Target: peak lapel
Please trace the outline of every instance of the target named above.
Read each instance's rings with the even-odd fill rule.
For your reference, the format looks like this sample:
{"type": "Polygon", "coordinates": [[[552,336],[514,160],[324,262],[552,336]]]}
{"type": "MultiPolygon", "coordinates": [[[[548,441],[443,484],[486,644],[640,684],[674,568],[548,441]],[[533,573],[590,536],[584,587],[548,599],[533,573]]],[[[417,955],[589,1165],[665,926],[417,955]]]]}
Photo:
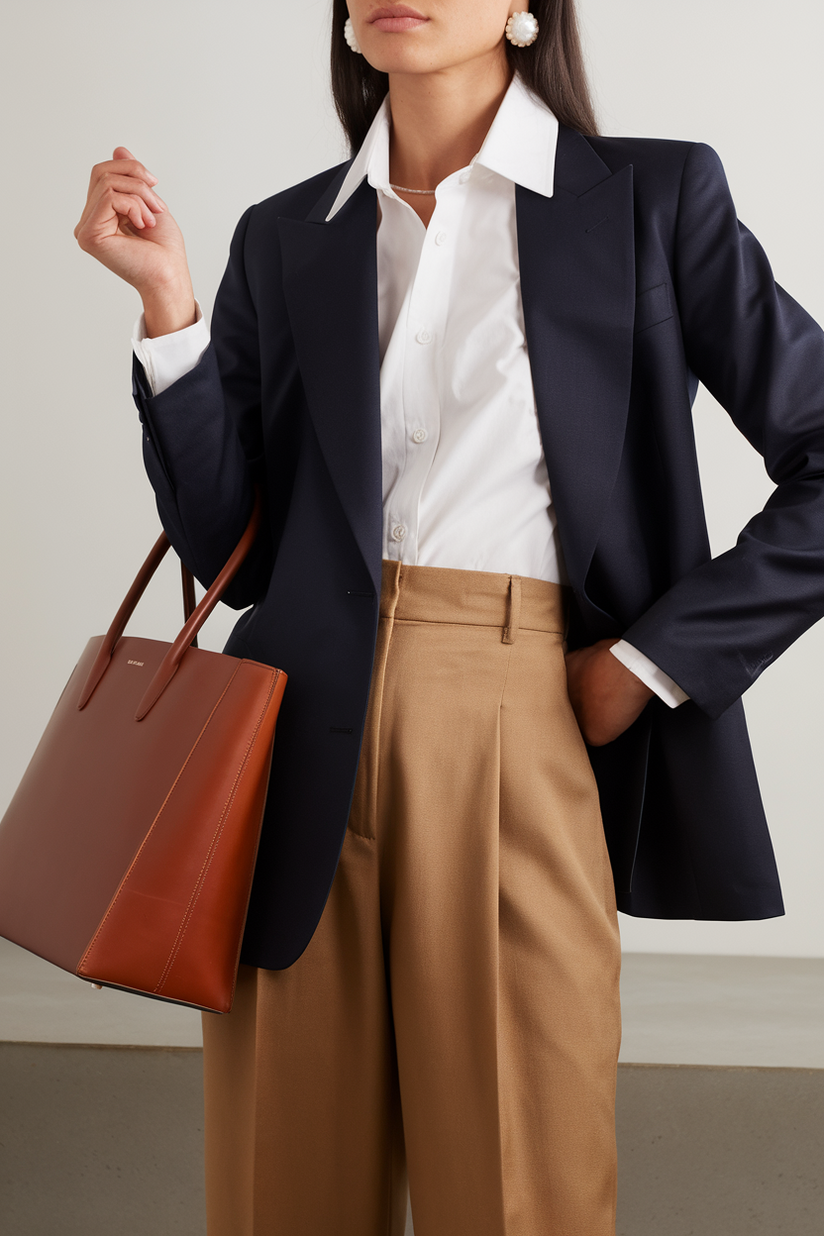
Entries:
{"type": "Polygon", "coordinates": [[[331,222],[324,221],[337,181],[306,220],[279,219],[284,289],[303,384],[316,433],[339,497],[379,595],[381,576],[382,490],[376,248],[377,206],[375,191],[364,181],[331,222]]]}
{"type": "Polygon", "coordinates": [[[630,393],[635,290],[632,166],[612,174],[585,139],[562,125],[559,136],[554,197],[548,198],[518,186],[516,194],[519,254],[525,326],[537,406],[550,481],[567,568],[575,589],[582,590],[620,462],[630,393]]]}

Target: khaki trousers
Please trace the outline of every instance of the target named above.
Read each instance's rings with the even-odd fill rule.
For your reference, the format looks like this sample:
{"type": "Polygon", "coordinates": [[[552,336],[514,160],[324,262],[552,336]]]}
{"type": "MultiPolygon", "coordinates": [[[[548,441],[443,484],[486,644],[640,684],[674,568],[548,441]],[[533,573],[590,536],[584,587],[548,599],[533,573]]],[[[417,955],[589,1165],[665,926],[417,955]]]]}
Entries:
{"type": "Polygon", "coordinates": [[[378,642],[365,733],[351,814],[329,900],[306,952],[285,971],[241,967],[235,1005],[230,1015],[204,1014],[208,1236],[403,1236],[408,1184],[416,1236],[614,1236],[616,1175],[614,1100],[619,1037],[619,939],[613,887],[592,772],[567,696],[564,657],[564,591],[555,585],[525,577],[385,563],[378,642]]]}

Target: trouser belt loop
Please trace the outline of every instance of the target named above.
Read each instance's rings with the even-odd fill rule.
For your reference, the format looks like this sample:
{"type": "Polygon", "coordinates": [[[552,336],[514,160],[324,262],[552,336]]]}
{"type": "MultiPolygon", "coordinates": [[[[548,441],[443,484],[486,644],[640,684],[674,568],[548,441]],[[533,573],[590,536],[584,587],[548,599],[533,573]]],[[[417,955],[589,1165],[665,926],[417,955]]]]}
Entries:
{"type": "Polygon", "coordinates": [[[516,576],[510,576],[510,583],[508,609],[508,621],[502,636],[502,642],[506,644],[514,644],[519,628],[521,604],[521,578],[516,576]]]}

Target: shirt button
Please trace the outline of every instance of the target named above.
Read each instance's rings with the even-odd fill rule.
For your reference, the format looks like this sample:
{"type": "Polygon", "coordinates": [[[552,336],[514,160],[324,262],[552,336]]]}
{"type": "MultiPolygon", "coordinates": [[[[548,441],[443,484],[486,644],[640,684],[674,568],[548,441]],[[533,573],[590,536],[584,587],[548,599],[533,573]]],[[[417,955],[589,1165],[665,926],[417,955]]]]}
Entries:
{"type": "Polygon", "coordinates": [[[396,524],[392,529],[392,537],[395,541],[400,542],[405,538],[406,532],[405,526],[401,524],[396,524]]]}
{"type": "Polygon", "coordinates": [[[412,435],[413,441],[417,443],[422,443],[426,440],[428,435],[426,430],[422,428],[417,428],[412,435]]]}
{"type": "Polygon", "coordinates": [[[432,340],[432,334],[427,328],[423,328],[416,334],[416,340],[421,344],[429,344],[432,340]]]}
{"type": "Polygon", "coordinates": [[[436,245],[441,246],[446,242],[447,238],[447,233],[441,230],[435,237],[435,241],[436,245]]]}
{"type": "Polygon", "coordinates": [[[471,174],[471,170],[465,170],[460,174],[459,179],[459,183],[464,184],[468,182],[470,178],[471,174]]]}

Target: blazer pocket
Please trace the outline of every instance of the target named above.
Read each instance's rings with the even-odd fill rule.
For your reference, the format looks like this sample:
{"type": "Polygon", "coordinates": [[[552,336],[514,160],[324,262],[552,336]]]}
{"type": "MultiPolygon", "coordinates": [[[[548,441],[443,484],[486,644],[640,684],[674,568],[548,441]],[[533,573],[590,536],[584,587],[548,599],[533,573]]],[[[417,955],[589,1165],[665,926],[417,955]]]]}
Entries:
{"type": "Polygon", "coordinates": [[[671,304],[669,283],[662,283],[638,295],[636,301],[635,322],[634,333],[637,334],[673,317],[674,313],[671,304]]]}

